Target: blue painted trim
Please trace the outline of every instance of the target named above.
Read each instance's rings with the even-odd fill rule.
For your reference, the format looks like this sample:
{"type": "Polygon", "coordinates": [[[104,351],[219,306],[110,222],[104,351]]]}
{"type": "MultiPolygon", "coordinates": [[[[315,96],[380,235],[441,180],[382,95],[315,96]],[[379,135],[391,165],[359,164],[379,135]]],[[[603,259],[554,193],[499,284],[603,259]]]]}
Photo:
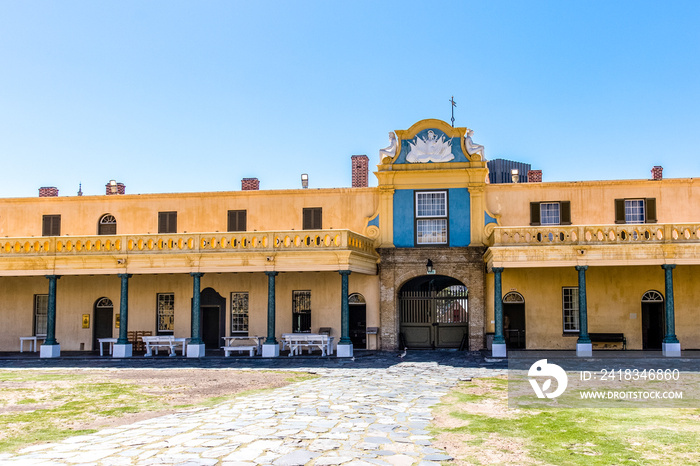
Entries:
{"type": "Polygon", "coordinates": [[[414,192],[413,190],[396,190],[393,199],[393,242],[396,247],[414,247],[414,192]]]}
{"type": "Polygon", "coordinates": [[[498,224],[497,219],[488,214],[488,212],[484,211],[485,222],[485,226],[491,223],[498,224]]]}
{"type": "Polygon", "coordinates": [[[379,228],[379,215],[376,215],[373,219],[369,220],[367,226],[375,226],[379,228]]]}
{"type": "Polygon", "coordinates": [[[454,188],[448,189],[449,237],[449,245],[452,247],[464,247],[469,246],[471,241],[470,220],[470,194],[466,188],[454,188]]]}

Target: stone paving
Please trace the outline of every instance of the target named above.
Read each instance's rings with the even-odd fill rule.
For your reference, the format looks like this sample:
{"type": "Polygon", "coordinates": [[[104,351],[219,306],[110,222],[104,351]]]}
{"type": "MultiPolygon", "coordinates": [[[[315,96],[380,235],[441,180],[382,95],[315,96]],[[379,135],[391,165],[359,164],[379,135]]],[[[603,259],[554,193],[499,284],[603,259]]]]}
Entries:
{"type": "Polygon", "coordinates": [[[321,377],[277,389],[241,397],[210,408],[198,408],[81,436],[72,437],[59,443],[38,445],[25,448],[16,455],[0,455],[1,465],[137,465],[210,465],[235,466],[268,464],[275,466],[311,465],[316,466],[336,465],[435,466],[451,458],[446,453],[431,446],[431,437],[428,427],[431,421],[431,406],[462,378],[499,375],[506,372],[504,368],[485,367],[488,363],[465,364],[464,356],[438,361],[399,361],[395,360],[353,361],[311,363],[308,368],[294,366],[294,370],[307,370],[321,377]]]}

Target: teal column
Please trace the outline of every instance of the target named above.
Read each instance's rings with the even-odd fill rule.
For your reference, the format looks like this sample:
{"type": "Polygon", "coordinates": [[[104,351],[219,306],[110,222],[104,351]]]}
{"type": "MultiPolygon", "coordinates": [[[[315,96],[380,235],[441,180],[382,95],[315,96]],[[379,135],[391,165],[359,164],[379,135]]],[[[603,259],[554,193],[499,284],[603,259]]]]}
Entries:
{"type": "Polygon", "coordinates": [[[587,305],[586,282],[585,273],[588,267],[589,266],[576,266],[575,268],[578,272],[578,286],[579,308],[579,337],[576,343],[587,344],[592,343],[588,333],[587,314],[587,305]]]}
{"type": "Polygon", "coordinates": [[[127,330],[128,332],[128,279],[132,276],[129,274],[118,274],[121,280],[120,310],[120,323],[119,336],[116,344],[129,344],[127,330]]]}
{"type": "Polygon", "coordinates": [[[267,317],[268,321],[267,330],[267,337],[264,343],[273,345],[278,343],[275,337],[275,318],[276,320],[275,311],[275,278],[279,273],[275,271],[266,271],[265,273],[268,277],[268,310],[267,317]]]}
{"type": "Polygon", "coordinates": [[[665,290],[666,298],[665,303],[666,325],[666,333],[662,343],[680,343],[675,333],[675,314],[674,305],[673,282],[673,269],[677,266],[674,264],[665,264],[661,266],[665,272],[665,290]]]}
{"type": "Polygon", "coordinates": [[[351,273],[351,270],[342,270],[338,272],[341,276],[341,338],[337,344],[347,345],[352,343],[349,334],[349,313],[348,290],[348,278],[351,273]]]}
{"type": "Polygon", "coordinates": [[[501,275],[504,270],[504,267],[493,267],[492,270],[494,274],[494,300],[495,334],[493,344],[505,344],[503,324],[502,290],[502,279],[501,275]]]}
{"type": "Polygon", "coordinates": [[[193,278],[193,292],[191,318],[192,319],[191,326],[191,339],[190,344],[197,345],[202,344],[201,333],[201,321],[200,298],[200,278],[205,274],[198,272],[189,273],[193,278]]]}
{"type": "Polygon", "coordinates": [[[56,288],[57,280],[61,276],[53,275],[49,275],[45,277],[49,280],[49,286],[47,310],[47,335],[43,345],[57,345],[58,343],[55,338],[56,316],[56,288]]]}

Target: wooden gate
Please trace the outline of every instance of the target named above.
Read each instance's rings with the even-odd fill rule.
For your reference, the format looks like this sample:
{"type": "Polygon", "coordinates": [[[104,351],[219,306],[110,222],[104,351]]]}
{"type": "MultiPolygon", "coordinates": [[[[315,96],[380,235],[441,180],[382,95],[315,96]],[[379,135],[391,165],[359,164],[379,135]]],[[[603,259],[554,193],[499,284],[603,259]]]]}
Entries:
{"type": "MultiPolygon", "coordinates": [[[[407,291],[399,293],[400,325],[400,331],[404,342],[408,348],[455,348],[460,347],[468,331],[468,308],[467,291],[464,286],[452,286],[438,292],[432,291],[407,291]]],[[[466,340],[464,345],[468,347],[466,340]]]]}

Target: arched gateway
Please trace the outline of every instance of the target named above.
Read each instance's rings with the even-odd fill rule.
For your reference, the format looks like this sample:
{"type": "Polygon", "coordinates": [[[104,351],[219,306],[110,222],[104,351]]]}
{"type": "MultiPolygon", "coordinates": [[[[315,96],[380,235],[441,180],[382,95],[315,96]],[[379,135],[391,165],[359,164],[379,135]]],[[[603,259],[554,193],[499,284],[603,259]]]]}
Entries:
{"type": "Polygon", "coordinates": [[[467,347],[468,329],[468,291],[466,286],[458,280],[448,276],[436,275],[429,275],[414,278],[403,285],[399,291],[400,339],[408,348],[452,348],[467,347]]]}

